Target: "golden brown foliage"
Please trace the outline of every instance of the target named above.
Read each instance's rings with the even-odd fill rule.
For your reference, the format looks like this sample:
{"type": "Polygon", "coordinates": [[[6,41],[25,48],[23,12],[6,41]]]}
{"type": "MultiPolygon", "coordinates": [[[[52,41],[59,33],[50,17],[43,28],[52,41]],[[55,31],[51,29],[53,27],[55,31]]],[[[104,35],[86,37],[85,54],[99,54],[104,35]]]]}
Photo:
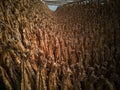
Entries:
{"type": "Polygon", "coordinates": [[[81,2],[72,3],[64,5],[58,8],[57,11],[53,12],[48,9],[47,5],[43,4],[40,0],[0,0],[0,82],[6,89],[11,90],[104,90],[118,90],[120,83],[120,71],[119,73],[120,65],[119,67],[120,61],[119,62],[120,56],[120,27],[119,0],[110,0],[104,4],[101,4],[97,2],[92,2],[85,4],[81,2]]]}

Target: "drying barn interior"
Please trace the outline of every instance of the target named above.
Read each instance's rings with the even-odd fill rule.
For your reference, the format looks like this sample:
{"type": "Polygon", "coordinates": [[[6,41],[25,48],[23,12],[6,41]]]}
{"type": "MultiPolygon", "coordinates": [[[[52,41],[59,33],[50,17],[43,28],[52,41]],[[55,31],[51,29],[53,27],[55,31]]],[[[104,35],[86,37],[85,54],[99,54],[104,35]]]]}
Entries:
{"type": "Polygon", "coordinates": [[[120,0],[0,0],[0,90],[119,90],[120,88],[120,15],[119,11],[120,7],[120,0]],[[57,7],[51,7],[55,5],[57,7]]]}

